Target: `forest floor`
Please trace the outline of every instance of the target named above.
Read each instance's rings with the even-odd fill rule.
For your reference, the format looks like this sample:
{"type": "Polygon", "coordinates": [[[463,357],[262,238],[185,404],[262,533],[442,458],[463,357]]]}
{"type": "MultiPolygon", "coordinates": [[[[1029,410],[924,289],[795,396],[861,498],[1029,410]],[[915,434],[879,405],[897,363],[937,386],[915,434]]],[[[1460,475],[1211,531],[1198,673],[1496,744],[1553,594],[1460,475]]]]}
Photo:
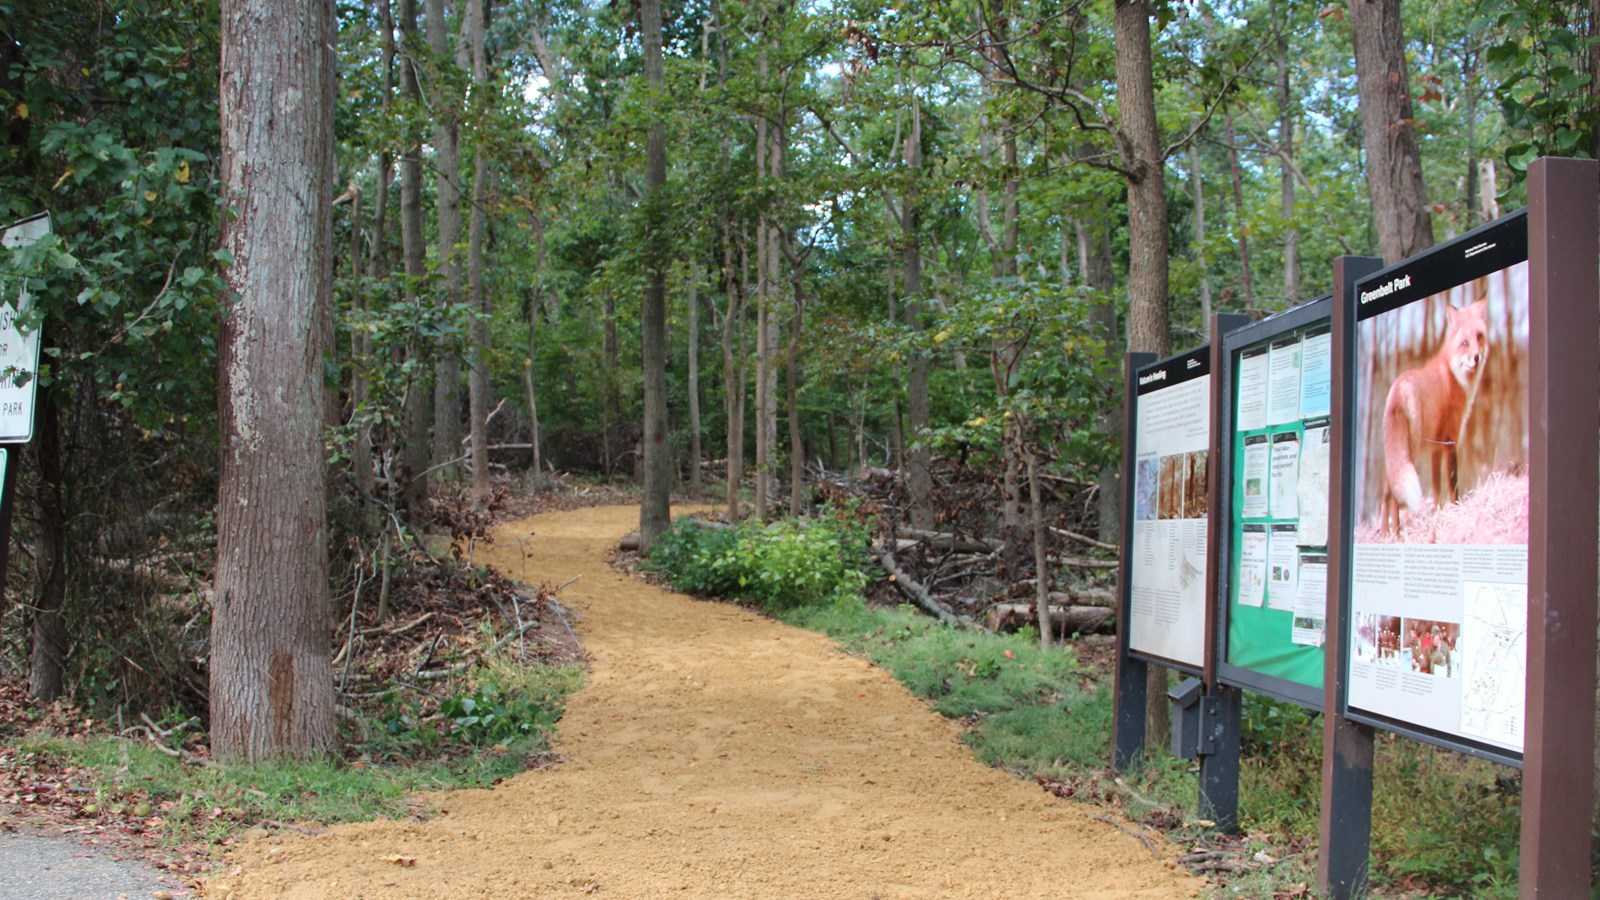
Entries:
{"type": "Polygon", "coordinates": [[[827,637],[786,626],[730,604],[703,602],[648,585],[614,570],[606,558],[621,536],[637,526],[637,506],[607,506],[541,515],[503,526],[476,558],[513,578],[565,583],[561,600],[574,611],[593,674],[569,702],[554,745],[558,762],[492,788],[433,795],[438,814],[428,819],[335,826],[319,836],[288,834],[238,845],[204,891],[212,897],[511,897],[607,894],[616,896],[863,897],[961,896],[1193,897],[1205,883],[1176,866],[1176,848],[1118,825],[1095,808],[1061,800],[975,760],[953,724],[910,695],[890,674],[843,652],[827,637]]]}

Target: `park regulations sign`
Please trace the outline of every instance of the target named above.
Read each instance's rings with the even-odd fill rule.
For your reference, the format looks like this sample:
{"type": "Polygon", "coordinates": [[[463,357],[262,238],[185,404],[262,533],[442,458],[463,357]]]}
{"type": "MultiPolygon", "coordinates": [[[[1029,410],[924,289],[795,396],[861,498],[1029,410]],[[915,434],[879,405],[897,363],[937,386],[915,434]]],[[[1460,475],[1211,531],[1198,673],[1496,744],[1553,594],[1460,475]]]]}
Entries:
{"type": "MultiPolygon", "coordinates": [[[[0,270],[0,444],[25,443],[31,440],[33,433],[35,402],[40,353],[40,333],[37,327],[24,330],[21,326],[33,304],[24,273],[0,270]]],[[[10,225],[0,236],[0,245],[9,251],[29,247],[52,232],[48,214],[41,214],[10,225]]]]}

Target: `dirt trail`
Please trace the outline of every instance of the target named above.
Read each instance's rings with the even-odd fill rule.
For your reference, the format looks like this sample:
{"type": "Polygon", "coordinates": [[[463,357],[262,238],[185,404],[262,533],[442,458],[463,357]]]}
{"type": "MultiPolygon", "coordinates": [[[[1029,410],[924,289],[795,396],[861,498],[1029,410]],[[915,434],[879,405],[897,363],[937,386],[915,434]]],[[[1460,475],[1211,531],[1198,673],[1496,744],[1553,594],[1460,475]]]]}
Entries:
{"type": "Polygon", "coordinates": [[[503,528],[487,560],[512,577],[559,582],[581,575],[561,596],[583,618],[578,628],[593,659],[593,674],[568,706],[556,748],[567,760],[484,791],[464,791],[435,798],[445,813],[428,822],[383,822],[337,827],[325,835],[244,846],[208,887],[208,896],[277,898],[655,896],[722,897],[980,897],[1187,898],[1202,884],[1152,853],[1137,839],[1034,787],[976,762],[953,726],[912,697],[888,674],[839,651],[831,641],[724,604],[701,602],[648,586],[609,569],[603,555],[637,523],[637,507],[604,507],[535,517],[503,528]],[[395,854],[416,859],[410,868],[383,859],[395,854]]]}

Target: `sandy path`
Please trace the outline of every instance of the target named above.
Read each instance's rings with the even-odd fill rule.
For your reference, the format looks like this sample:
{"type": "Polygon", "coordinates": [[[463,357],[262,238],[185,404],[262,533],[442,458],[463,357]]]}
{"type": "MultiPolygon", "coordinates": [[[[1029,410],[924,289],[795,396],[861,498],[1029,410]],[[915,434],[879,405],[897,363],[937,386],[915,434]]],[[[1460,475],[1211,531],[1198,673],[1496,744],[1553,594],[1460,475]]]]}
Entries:
{"type": "Polygon", "coordinates": [[[527,577],[558,582],[582,575],[562,596],[583,618],[578,628],[593,659],[593,674],[568,707],[556,748],[568,760],[485,791],[463,791],[436,798],[447,812],[428,822],[384,822],[336,827],[325,835],[243,846],[228,863],[243,870],[211,881],[209,897],[551,897],[590,893],[622,897],[1192,897],[1201,883],[1146,850],[1137,839],[1036,788],[975,762],[953,725],[930,711],[883,672],[843,653],[822,636],[780,625],[729,605],[701,602],[650,587],[612,571],[602,557],[637,521],[637,507],[604,507],[537,517],[505,527],[488,561],[515,578],[524,575],[524,538],[527,577]],[[416,858],[411,868],[383,860],[393,853],[416,858]]]}

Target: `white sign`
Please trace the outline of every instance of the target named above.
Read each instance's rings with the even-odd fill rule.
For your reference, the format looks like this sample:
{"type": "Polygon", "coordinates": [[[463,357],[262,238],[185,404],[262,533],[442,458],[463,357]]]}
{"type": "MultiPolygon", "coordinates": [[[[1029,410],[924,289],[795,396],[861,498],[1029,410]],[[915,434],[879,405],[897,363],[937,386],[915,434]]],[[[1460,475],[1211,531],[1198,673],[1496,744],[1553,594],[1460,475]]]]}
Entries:
{"type": "MultiPolygon", "coordinates": [[[[35,401],[40,351],[40,331],[36,328],[23,335],[18,326],[18,317],[30,308],[33,299],[27,290],[26,278],[0,273],[0,443],[27,443],[33,435],[35,401]]],[[[8,227],[0,237],[0,246],[10,249],[27,247],[50,233],[50,222],[47,215],[39,215],[8,227]]]]}

